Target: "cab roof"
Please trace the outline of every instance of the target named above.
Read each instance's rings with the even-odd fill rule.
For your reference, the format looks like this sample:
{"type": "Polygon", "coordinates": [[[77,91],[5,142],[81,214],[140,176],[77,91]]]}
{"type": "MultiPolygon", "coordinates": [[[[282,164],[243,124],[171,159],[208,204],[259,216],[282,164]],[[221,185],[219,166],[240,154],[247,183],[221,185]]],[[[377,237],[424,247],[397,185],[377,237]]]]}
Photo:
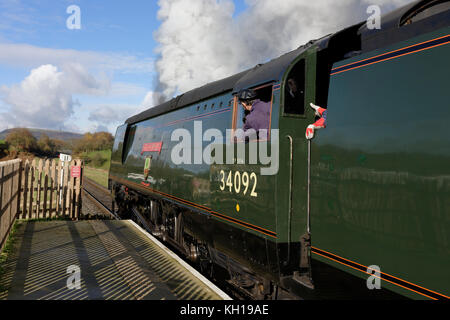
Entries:
{"type": "Polygon", "coordinates": [[[253,87],[259,84],[267,83],[280,80],[286,70],[296,57],[308,48],[312,46],[315,41],[310,41],[309,43],[264,64],[259,64],[252,68],[224,79],[209,83],[201,87],[191,90],[157,106],[153,107],[127,119],[125,123],[130,124],[136,123],[154,116],[175,110],[230,91],[234,94],[245,88],[253,87]]]}

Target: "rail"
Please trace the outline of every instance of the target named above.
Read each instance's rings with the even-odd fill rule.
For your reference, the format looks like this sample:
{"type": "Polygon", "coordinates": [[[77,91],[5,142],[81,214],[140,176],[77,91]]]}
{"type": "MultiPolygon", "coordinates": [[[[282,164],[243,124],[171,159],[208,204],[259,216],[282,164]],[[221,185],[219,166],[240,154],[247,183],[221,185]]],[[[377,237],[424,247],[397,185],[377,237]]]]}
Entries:
{"type": "Polygon", "coordinates": [[[119,220],[119,217],[115,214],[116,213],[112,210],[100,199],[91,191],[90,191],[86,188],[86,184],[93,185],[96,187],[96,185],[92,184],[86,177],[84,181],[85,184],[82,190],[85,196],[86,196],[103,212],[117,220],[119,220]]]}

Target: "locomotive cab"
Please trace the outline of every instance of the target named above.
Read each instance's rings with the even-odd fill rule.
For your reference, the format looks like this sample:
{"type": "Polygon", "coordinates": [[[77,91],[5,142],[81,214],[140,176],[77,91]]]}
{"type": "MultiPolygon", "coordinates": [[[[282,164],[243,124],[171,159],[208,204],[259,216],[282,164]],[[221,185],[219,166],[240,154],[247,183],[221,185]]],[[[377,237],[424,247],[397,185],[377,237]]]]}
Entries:
{"type": "MultiPolygon", "coordinates": [[[[114,171],[122,166],[123,160],[124,146],[126,133],[128,128],[127,123],[123,125],[119,126],[116,130],[114,141],[111,154],[111,163],[109,173],[114,171]]],[[[112,181],[110,177],[108,179],[108,189],[113,191],[112,181]]]]}

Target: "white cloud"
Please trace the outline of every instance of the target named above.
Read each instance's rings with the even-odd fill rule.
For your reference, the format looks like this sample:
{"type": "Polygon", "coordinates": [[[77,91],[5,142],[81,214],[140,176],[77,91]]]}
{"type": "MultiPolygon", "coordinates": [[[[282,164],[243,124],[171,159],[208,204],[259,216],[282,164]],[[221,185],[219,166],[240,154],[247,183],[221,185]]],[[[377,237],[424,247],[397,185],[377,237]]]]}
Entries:
{"type": "Polygon", "coordinates": [[[116,128],[120,125],[124,123],[126,119],[147,109],[153,106],[154,96],[154,92],[148,91],[140,105],[112,104],[104,105],[100,105],[88,109],[92,109],[89,114],[88,120],[90,121],[90,127],[89,131],[108,131],[112,133],[115,133],[116,128]]]}
{"type": "Polygon", "coordinates": [[[74,94],[78,94],[101,95],[108,91],[110,84],[108,79],[95,79],[81,64],[66,64],[61,69],[51,64],[43,65],[35,69],[31,70],[30,74],[19,84],[14,85],[10,87],[2,86],[0,90],[4,103],[9,106],[9,112],[0,114],[1,118],[9,125],[44,128],[59,128],[63,127],[66,120],[74,113],[75,109],[79,104],[73,97],[74,94]]]}
{"type": "Polygon", "coordinates": [[[149,73],[153,72],[153,66],[154,62],[152,58],[144,57],[139,57],[131,55],[118,53],[106,53],[91,51],[84,51],[69,49],[56,49],[39,47],[27,44],[4,43],[0,43],[0,64],[11,66],[30,68],[35,68],[38,66],[46,64],[52,64],[60,67],[66,64],[70,64],[75,62],[82,65],[91,70],[98,70],[114,72],[131,73],[149,73]]]}
{"type": "Polygon", "coordinates": [[[112,123],[116,123],[120,121],[124,122],[123,121],[135,113],[139,108],[135,106],[129,105],[102,105],[94,108],[90,113],[88,120],[99,123],[105,125],[112,123]]]}
{"type": "Polygon", "coordinates": [[[108,96],[111,97],[136,96],[144,96],[147,92],[148,88],[146,88],[137,84],[122,82],[117,81],[112,83],[111,86],[110,92],[108,96]]]}
{"type": "Polygon", "coordinates": [[[87,118],[80,118],[78,112],[80,105],[76,97],[87,96],[97,96],[101,99],[134,99],[145,96],[148,90],[138,84],[112,80],[119,74],[149,74],[149,79],[153,70],[153,60],[149,58],[139,58],[135,56],[115,53],[104,53],[66,49],[55,49],[43,48],[25,44],[0,43],[0,64],[16,67],[28,68],[32,69],[30,73],[21,83],[10,86],[1,86],[0,91],[0,130],[10,127],[19,126],[46,128],[71,129],[78,131],[93,129],[87,127],[87,118]],[[70,122],[75,120],[79,124],[75,128],[70,122]]]}

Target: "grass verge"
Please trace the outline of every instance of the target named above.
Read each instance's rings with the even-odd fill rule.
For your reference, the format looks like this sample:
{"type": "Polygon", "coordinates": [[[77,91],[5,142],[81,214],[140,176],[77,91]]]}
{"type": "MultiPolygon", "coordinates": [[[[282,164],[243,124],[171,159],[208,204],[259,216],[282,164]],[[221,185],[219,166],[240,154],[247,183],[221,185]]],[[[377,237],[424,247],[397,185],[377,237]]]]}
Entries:
{"type": "Polygon", "coordinates": [[[83,170],[83,175],[88,178],[105,187],[106,189],[108,186],[108,170],[104,170],[92,168],[87,166],[85,166],[83,170]]]}
{"type": "Polygon", "coordinates": [[[85,152],[80,155],[81,158],[85,159],[85,166],[93,167],[94,168],[108,171],[110,166],[111,150],[103,150],[99,151],[85,152]]]}
{"type": "Polygon", "coordinates": [[[11,252],[14,245],[17,240],[16,234],[17,230],[22,223],[22,221],[17,219],[12,227],[10,231],[10,233],[4,247],[0,253],[0,292],[5,291],[8,289],[3,287],[3,283],[1,280],[4,274],[5,270],[5,264],[8,258],[8,256],[11,252]]]}

